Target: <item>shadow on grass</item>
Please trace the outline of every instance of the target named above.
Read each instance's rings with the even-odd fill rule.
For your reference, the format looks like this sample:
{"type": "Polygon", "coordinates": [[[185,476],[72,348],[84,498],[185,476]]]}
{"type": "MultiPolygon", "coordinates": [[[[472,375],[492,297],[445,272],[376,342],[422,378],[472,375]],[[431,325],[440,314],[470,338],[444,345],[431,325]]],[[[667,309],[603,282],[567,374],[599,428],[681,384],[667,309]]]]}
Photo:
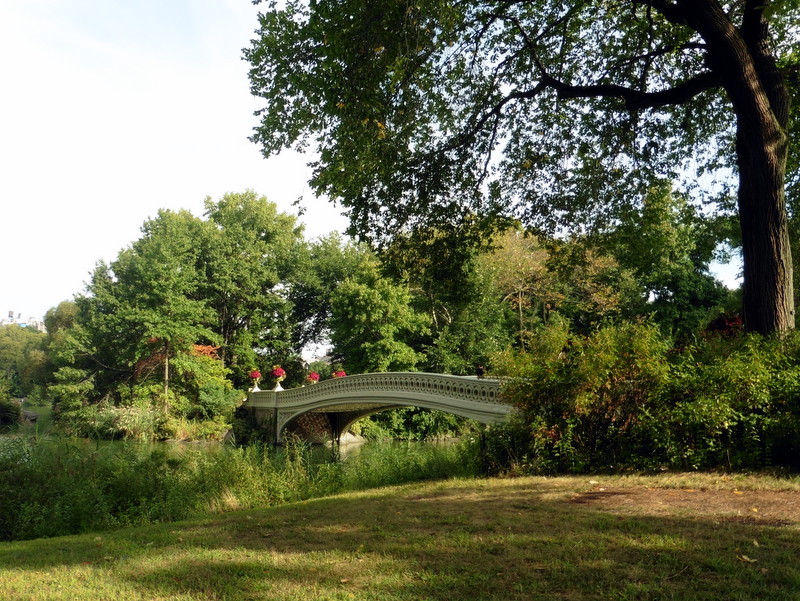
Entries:
{"type": "MultiPolygon", "coordinates": [[[[101,536],[72,537],[0,544],[0,583],[10,569],[29,571],[29,579],[54,566],[91,571],[94,582],[134,599],[353,599],[456,601],[460,599],[576,599],[797,600],[800,589],[800,532],[795,524],[783,527],[725,522],[706,516],[678,515],[618,514],[588,502],[574,503],[575,479],[568,486],[558,479],[527,478],[518,480],[428,483],[319,500],[205,520],[126,530],[101,536]]],[[[78,590],[71,598],[83,598],[78,590]]]]}

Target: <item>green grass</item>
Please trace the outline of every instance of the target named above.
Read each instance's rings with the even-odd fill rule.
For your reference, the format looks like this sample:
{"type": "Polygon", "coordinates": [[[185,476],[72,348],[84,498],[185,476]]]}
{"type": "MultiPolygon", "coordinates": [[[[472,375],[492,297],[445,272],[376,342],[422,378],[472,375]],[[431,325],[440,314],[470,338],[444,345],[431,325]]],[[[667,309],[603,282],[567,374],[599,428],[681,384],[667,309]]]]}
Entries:
{"type": "MultiPolygon", "coordinates": [[[[0,598],[38,601],[123,599],[136,601],[259,600],[456,601],[461,600],[669,600],[796,601],[800,596],[800,528],[796,522],[780,526],[724,519],[720,516],[642,507],[621,511],[595,503],[575,503],[574,498],[598,486],[586,477],[437,481],[352,493],[269,508],[230,513],[212,518],[119,530],[114,532],[0,544],[0,598]]],[[[770,480],[764,488],[759,477],[741,477],[736,481],[717,475],[686,477],[693,485],[727,494],[735,490],[781,490],[789,496],[798,493],[797,481],[770,480]]],[[[640,491],[661,484],[658,478],[602,478],[604,486],[640,491]]],[[[682,486],[668,475],[666,486],[682,486]]]]}
{"type": "Polygon", "coordinates": [[[245,448],[144,445],[126,443],[102,444],[83,439],[57,439],[17,436],[0,439],[0,540],[18,540],[75,534],[197,517],[211,513],[271,506],[343,492],[445,477],[475,475],[477,467],[457,446],[377,445],[344,462],[334,462],[318,456],[321,451],[295,441],[279,450],[257,444],[245,448]]]}

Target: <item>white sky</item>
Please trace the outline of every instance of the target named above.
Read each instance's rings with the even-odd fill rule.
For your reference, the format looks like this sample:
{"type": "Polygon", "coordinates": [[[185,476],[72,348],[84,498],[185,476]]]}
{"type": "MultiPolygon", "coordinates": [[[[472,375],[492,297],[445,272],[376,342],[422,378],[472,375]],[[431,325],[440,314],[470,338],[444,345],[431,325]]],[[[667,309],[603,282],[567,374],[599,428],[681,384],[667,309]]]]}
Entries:
{"type": "Polygon", "coordinates": [[[256,145],[247,140],[257,119],[252,115],[261,102],[249,95],[248,64],[241,59],[241,51],[255,34],[257,8],[248,0],[1,0],[0,5],[0,262],[0,318],[12,311],[40,319],[48,309],[82,291],[97,260],[112,261],[120,250],[139,238],[141,224],[161,209],[188,209],[200,217],[206,195],[217,201],[226,193],[252,189],[276,203],[283,212],[297,214],[293,202],[301,196],[307,212],[302,218],[308,239],[346,228],[346,220],[335,206],[313,196],[306,185],[309,173],[304,158],[288,152],[265,161],[256,145]]]}

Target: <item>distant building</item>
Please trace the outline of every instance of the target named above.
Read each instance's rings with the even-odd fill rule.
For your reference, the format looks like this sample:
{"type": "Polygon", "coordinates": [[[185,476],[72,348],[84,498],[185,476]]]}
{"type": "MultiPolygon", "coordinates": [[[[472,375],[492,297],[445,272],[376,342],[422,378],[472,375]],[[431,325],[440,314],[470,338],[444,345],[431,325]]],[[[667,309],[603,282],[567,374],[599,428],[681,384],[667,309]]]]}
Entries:
{"type": "Polygon", "coordinates": [[[0,318],[0,326],[13,325],[17,325],[21,327],[28,327],[43,332],[47,331],[42,320],[33,317],[29,317],[23,321],[21,313],[17,313],[15,318],[15,311],[8,311],[7,317],[0,318]]]}

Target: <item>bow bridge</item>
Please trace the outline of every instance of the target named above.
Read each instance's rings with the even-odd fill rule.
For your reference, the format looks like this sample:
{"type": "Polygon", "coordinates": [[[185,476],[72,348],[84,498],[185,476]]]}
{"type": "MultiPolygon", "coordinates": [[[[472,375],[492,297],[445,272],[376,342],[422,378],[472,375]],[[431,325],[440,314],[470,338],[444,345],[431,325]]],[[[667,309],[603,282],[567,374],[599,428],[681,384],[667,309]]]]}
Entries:
{"type": "Polygon", "coordinates": [[[414,372],[393,372],[356,375],[333,379],[294,389],[275,391],[250,391],[243,406],[251,412],[262,428],[266,429],[272,442],[279,445],[285,431],[294,430],[307,437],[318,439],[329,437],[336,442],[356,420],[377,412],[404,406],[412,406],[438,410],[470,418],[485,424],[494,424],[504,422],[513,410],[513,406],[502,401],[499,394],[500,380],[414,372]]]}

